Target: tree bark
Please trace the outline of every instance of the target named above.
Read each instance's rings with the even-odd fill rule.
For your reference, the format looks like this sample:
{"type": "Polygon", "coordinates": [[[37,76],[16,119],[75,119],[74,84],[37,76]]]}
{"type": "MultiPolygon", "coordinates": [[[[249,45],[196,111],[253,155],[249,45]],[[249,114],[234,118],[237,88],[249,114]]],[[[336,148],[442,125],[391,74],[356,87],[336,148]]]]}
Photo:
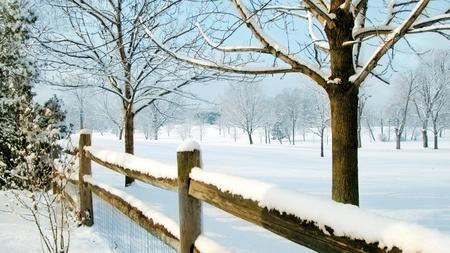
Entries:
{"type": "Polygon", "coordinates": [[[332,134],[332,197],[334,201],[352,204],[359,205],[358,169],[358,142],[356,132],[357,132],[358,90],[356,86],[346,92],[330,94],[332,134]]]}
{"type": "Polygon", "coordinates": [[[362,147],[361,134],[361,129],[358,125],[357,134],[358,148],[361,148],[362,147]]]}
{"type": "Polygon", "coordinates": [[[396,128],[395,130],[396,142],[396,149],[399,149],[397,150],[401,149],[401,134],[402,134],[399,129],[396,128]]]}
{"type": "Polygon", "coordinates": [[[330,12],[335,14],[334,23],[326,24],[325,31],[329,42],[330,50],[331,75],[328,80],[335,80],[337,77],[340,81],[339,85],[330,84],[324,87],[327,92],[330,99],[331,113],[332,137],[332,199],[338,202],[359,205],[358,166],[358,141],[357,137],[358,99],[359,87],[348,81],[355,72],[352,46],[345,46],[345,42],[353,40],[352,31],[351,27],[354,27],[354,19],[351,13],[347,12],[340,7],[344,2],[344,0],[339,0],[330,2],[330,12]]]}
{"type": "Polygon", "coordinates": [[[119,134],[118,138],[119,136],[119,140],[122,140],[123,135],[123,131],[124,129],[125,128],[121,127],[119,129],[119,134]]]}
{"type": "Polygon", "coordinates": [[[295,120],[292,125],[292,145],[295,145],[295,124],[296,126],[295,120]]]}
{"type": "Polygon", "coordinates": [[[324,157],[324,129],[321,129],[320,138],[321,136],[321,145],[320,156],[323,157],[324,157]]]}
{"type": "Polygon", "coordinates": [[[423,148],[428,148],[428,138],[427,131],[426,129],[422,129],[422,136],[423,144],[423,148]]]}
{"type": "MultiPolygon", "coordinates": [[[[124,128],[125,134],[124,138],[125,144],[125,153],[132,154],[134,154],[134,113],[130,110],[129,109],[125,111],[125,116],[124,120],[125,124],[125,130],[124,128]]],[[[125,186],[127,186],[134,182],[134,179],[130,177],[126,176],[125,179],[125,186]]]]}
{"type": "Polygon", "coordinates": [[[438,133],[439,135],[437,128],[435,121],[434,123],[433,121],[433,125],[434,141],[434,149],[438,149],[438,133]]]}
{"type": "Polygon", "coordinates": [[[249,143],[252,144],[253,144],[252,133],[251,135],[250,131],[247,131],[248,136],[249,140],[249,143]]]}

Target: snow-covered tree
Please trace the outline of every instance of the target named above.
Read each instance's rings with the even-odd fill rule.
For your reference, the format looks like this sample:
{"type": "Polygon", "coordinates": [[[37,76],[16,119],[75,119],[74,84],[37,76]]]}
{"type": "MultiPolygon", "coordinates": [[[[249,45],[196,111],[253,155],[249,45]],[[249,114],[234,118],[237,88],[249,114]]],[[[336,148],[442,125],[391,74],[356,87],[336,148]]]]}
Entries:
{"type": "Polygon", "coordinates": [[[281,94],[277,95],[275,98],[278,104],[279,112],[283,114],[286,122],[285,122],[290,131],[287,131],[291,134],[292,138],[289,138],[292,145],[295,145],[295,136],[296,130],[298,126],[299,121],[303,112],[302,110],[303,108],[302,106],[304,102],[303,99],[304,95],[300,89],[296,88],[297,89],[287,89],[283,90],[281,94]]]}
{"type": "MultiPolygon", "coordinates": [[[[369,5],[367,0],[305,0],[301,1],[271,0],[253,1],[231,0],[229,1],[200,1],[199,13],[193,13],[192,18],[198,21],[198,30],[194,32],[203,37],[203,41],[196,41],[200,48],[205,49],[207,44],[210,50],[195,50],[182,48],[195,35],[186,34],[186,39],[175,46],[171,43],[164,43],[164,29],[146,30],[147,34],[166,54],[179,60],[196,66],[243,75],[268,75],[293,73],[307,77],[326,90],[331,106],[333,176],[332,198],[336,201],[359,205],[357,122],[358,98],[359,89],[369,76],[384,80],[377,69],[390,66],[392,57],[383,57],[403,38],[409,34],[432,32],[448,38],[448,22],[450,18],[447,7],[440,1],[423,0],[391,1],[375,1],[369,5]],[[244,41],[248,42],[232,45],[237,41],[244,41]]],[[[189,1],[190,8],[195,4],[189,1]]]]}
{"type": "Polygon", "coordinates": [[[54,159],[58,156],[60,149],[56,142],[67,129],[61,124],[65,117],[61,107],[61,101],[54,97],[49,100],[43,105],[34,104],[32,89],[36,73],[33,62],[28,55],[30,51],[30,27],[35,20],[34,16],[27,8],[26,4],[21,1],[8,0],[0,2],[0,120],[0,187],[27,189],[47,188],[51,180],[51,170],[54,159]]]}
{"type": "Polygon", "coordinates": [[[319,89],[314,89],[311,93],[311,109],[309,119],[311,123],[311,129],[313,133],[320,137],[320,156],[324,158],[324,139],[325,129],[329,126],[330,120],[330,104],[328,99],[324,91],[319,89]]]}
{"type": "Polygon", "coordinates": [[[450,65],[448,62],[450,56],[450,52],[440,51],[441,52],[436,52],[431,55],[431,59],[417,69],[417,77],[415,81],[417,86],[417,91],[413,99],[417,115],[422,124],[422,131],[423,147],[428,148],[428,135],[427,133],[429,120],[432,123],[434,136],[434,148],[438,149],[438,124],[441,112],[447,102],[447,95],[450,85],[448,85],[450,65]]]}
{"type": "Polygon", "coordinates": [[[230,125],[241,129],[247,133],[250,144],[253,144],[252,133],[258,128],[263,126],[263,121],[264,115],[263,108],[264,98],[260,86],[255,83],[243,83],[241,84],[232,84],[225,93],[224,97],[222,99],[222,111],[221,113],[230,125]]]}
{"type": "Polygon", "coordinates": [[[395,132],[396,140],[396,149],[401,149],[401,137],[404,131],[406,125],[407,119],[412,101],[411,101],[413,96],[416,91],[415,80],[416,77],[411,73],[409,73],[399,77],[399,78],[395,80],[395,84],[397,85],[397,89],[394,101],[388,108],[387,113],[390,117],[390,123],[393,123],[395,132]]]}
{"type": "MultiPolygon", "coordinates": [[[[168,95],[172,95],[193,98],[192,94],[183,91],[190,84],[212,78],[203,71],[197,71],[173,61],[168,57],[162,56],[159,49],[144,34],[143,24],[151,29],[162,26],[166,27],[164,41],[168,43],[192,28],[187,23],[181,28],[171,26],[173,19],[172,15],[178,1],[166,1],[162,0],[148,1],[129,0],[119,1],[104,1],[61,0],[61,1],[48,1],[55,12],[61,14],[58,27],[50,23],[47,27],[52,28],[45,38],[40,39],[41,44],[47,51],[53,64],[81,74],[90,81],[74,85],[63,84],[64,87],[75,88],[91,87],[108,92],[120,100],[124,135],[124,152],[134,154],[134,140],[135,118],[138,114],[158,100],[167,100],[168,95]]],[[[132,183],[135,179],[125,177],[125,185],[132,183]]]]}

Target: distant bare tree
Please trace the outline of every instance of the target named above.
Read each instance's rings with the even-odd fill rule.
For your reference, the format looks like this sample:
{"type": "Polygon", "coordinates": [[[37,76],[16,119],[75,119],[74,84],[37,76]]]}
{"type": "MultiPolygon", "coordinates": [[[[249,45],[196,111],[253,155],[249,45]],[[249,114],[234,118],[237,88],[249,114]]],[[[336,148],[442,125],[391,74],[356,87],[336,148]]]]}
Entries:
{"type": "Polygon", "coordinates": [[[312,95],[312,113],[310,117],[312,128],[311,128],[313,133],[320,137],[320,156],[324,158],[324,136],[326,128],[329,126],[330,120],[330,104],[325,92],[318,89],[314,89],[311,95],[312,95]]]}
{"type": "Polygon", "coordinates": [[[263,117],[264,119],[263,107],[264,97],[258,84],[252,83],[243,83],[241,84],[235,84],[230,86],[222,99],[222,114],[232,126],[237,127],[245,131],[247,134],[250,144],[253,144],[252,133],[258,128],[263,126],[263,117]]]}
{"type": "Polygon", "coordinates": [[[365,91],[361,91],[361,88],[360,90],[358,102],[358,109],[357,120],[358,124],[357,131],[358,144],[358,148],[360,148],[362,147],[361,134],[361,123],[364,111],[365,106],[367,101],[370,97],[365,91]]]}
{"type": "Polygon", "coordinates": [[[450,67],[448,60],[450,57],[450,52],[440,51],[432,54],[431,60],[420,66],[418,70],[418,78],[416,79],[418,90],[414,97],[414,103],[418,117],[422,124],[422,129],[423,147],[428,148],[428,137],[427,132],[429,120],[433,124],[434,143],[434,149],[438,149],[438,123],[441,115],[440,115],[447,102],[447,95],[450,85],[448,84],[450,67]]]}
{"type": "Polygon", "coordinates": [[[291,144],[295,146],[295,131],[297,127],[298,122],[301,118],[302,110],[303,99],[302,92],[298,89],[286,89],[282,91],[282,93],[276,96],[275,99],[280,105],[279,106],[286,119],[286,123],[289,128],[292,139],[291,144]]]}
{"type": "Polygon", "coordinates": [[[406,76],[402,76],[394,82],[399,85],[396,92],[394,102],[389,108],[389,113],[391,116],[390,122],[393,122],[395,125],[396,149],[401,149],[401,137],[405,127],[409,110],[409,107],[413,96],[416,90],[415,81],[415,77],[412,73],[408,73],[406,76]]]}

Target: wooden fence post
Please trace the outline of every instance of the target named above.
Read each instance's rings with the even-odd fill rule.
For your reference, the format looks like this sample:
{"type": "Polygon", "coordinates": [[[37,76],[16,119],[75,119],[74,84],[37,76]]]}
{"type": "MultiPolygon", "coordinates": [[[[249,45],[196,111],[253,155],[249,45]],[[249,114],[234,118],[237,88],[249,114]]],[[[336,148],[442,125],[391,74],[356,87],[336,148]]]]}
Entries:
{"type": "Polygon", "coordinates": [[[79,220],[83,225],[92,226],[94,221],[93,212],[92,194],[90,190],[84,182],[84,175],[91,175],[91,160],[87,157],[84,151],[84,146],[91,146],[91,134],[89,130],[82,129],[80,133],[79,144],[79,198],[79,203],[80,207],[79,214],[79,220]]]}
{"type": "Polygon", "coordinates": [[[201,201],[189,196],[188,191],[190,182],[189,175],[193,167],[201,167],[200,149],[194,149],[190,151],[184,150],[177,150],[178,177],[179,209],[180,233],[180,253],[192,253],[194,249],[194,242],[201,233],[201,218],[202,214],[201,205],[201,201]]]}

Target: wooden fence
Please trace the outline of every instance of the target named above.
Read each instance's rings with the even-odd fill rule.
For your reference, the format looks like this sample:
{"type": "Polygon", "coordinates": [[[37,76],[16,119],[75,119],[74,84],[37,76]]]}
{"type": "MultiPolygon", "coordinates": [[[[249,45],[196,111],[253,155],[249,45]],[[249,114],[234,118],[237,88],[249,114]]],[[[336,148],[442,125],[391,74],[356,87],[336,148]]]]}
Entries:
{"type": "Polygon", "coordinates": [[[196,149],[191,151],[177,151],[178,175],[177,179],[160,178],[106,161],[101,159],[84,147],[91,145],[91,136],[87,133],[81,133],[79,141],[79,146],[77,151],[79,159],[79,171],[78,180],[67,179],[79,187],[79,220],[86,225],[94,224],[93,215],[92,192],[119,210],[135,222],[169,246],[182,253],[195,252],[200,252],[194,245],[197,237],[201,232],[202,217],[201,212],[201,200],[228,213],[266,229],[285,238],[319,252],[403,252],[399,247],[381,247],[379,242],[368,243],[364,240],[352,239],[348,237],[334,235],[333,228],[326,227],[325,231],[314,222],[287,213],[276,209],[262,208],[256,201],[220,189],[216,186],[192,179],[189,175],[192,169],[201,167],[200,151],[196,149]],[[126,176],[134,178],[148,184],[170,191],[178,191],[179,197],[179,211],[180,231],[179,238],[166,228],[145,216],[143,212],[120,197],[85,179],[91,174],[91,160],[107,168],[126,176]]]}

